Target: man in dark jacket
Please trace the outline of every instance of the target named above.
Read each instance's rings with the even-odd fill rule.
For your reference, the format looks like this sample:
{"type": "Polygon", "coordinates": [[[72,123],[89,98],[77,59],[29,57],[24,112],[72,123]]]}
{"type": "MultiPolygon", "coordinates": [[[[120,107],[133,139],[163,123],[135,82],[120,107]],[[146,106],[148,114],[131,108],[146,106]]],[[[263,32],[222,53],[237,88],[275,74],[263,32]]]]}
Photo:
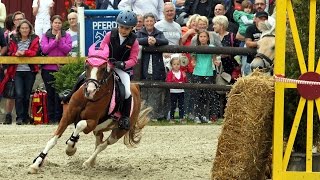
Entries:
{"type": "Polygon", "coordinates": [[[118,5],[121,0],[96,0],[96,9],[102,9],[113,10],[118,9],[118,5]]]}
{"type": "Polygon", "coordinates": [[[213,11],[216,4],[223,3],[223,0],[186,0],[185,3],[185,12],[189,15],[198,14],[202,16],[206,16],[208,19],[213,17],[214,16],[213,11]]]}

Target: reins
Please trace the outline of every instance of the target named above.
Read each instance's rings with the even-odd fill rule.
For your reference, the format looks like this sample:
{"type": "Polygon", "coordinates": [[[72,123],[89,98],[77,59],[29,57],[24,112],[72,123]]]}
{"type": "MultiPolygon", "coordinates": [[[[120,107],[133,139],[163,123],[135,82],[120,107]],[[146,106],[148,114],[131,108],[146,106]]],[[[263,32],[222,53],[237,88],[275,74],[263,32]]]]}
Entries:
{"type": "MultiPolygon", "coordinates": [[[[99,81],[94,79],[92,79],[90,78],[85,80],[84,87],[84,94],[86,94],[88,84],[92,82],[95,85],[97,93],[99,91],[102,85],[107,84],[108,80],[112,77],[114,77],[114,72],[111,72],[107,77],[99,81]]],[[[111,92],[109,91],[108,91],[105,93],[100,97],[94,100],[88,100],[94,102],[99,100],[105,96],[107,94],[111,92]]]]}

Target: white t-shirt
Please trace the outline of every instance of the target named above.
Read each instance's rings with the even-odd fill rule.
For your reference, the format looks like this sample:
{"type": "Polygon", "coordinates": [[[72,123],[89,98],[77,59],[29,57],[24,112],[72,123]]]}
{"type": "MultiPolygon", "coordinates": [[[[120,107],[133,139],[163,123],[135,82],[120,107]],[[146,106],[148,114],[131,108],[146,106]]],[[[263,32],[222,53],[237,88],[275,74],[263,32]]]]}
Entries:
{"type": "Polygon", "coordinates": [[[78,32],[73,31],[70,29],[69,28],[66,32],[70,34],[72,41],[72,49],[69,54],[73,57],[76,57],[77,56],[78,48],[78,32]]]}
{"type": "Polygon", "coordinates": [[[156,22],[154,26],[160,31],[162,31],[166,39],[168,39],[169,43],[169,45],[179,45],[179,42],[182,36],[181,26],[177,23],[173,21],[174,22],[169,22],[165,20],[161,20],[161,21],[156,22]]]}
{"type": "Polygon", "coordinates": [[[40,20],[38,19],[49,20],[50,22],[50,9],[53,3],[53,0],[33,0],[32,8],[37,7],[38,7],[38,1],[40,1],[40,6],[38,10],[38,12],[36,16],[36,19],[40,20]]]}

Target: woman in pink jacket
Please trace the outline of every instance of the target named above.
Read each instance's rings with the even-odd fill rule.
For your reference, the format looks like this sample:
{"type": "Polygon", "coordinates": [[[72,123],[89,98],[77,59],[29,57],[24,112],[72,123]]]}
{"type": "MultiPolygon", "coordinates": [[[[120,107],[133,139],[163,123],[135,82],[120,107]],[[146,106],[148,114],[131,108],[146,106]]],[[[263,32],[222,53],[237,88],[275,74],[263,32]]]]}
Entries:
{"type": "MultiPolygon", "coordinates": [[[[66,33],[62,28],[62,17],[58,15],[54,15],[51,19],[51,27],[42,37],[41,41],[41,45],[42,53],[48,56],[68,56],[68,54],[72,48],[72,40],[70,34],[66,33]]],[[[53,86],[52,82],[54,81],[54,77],[51,73],[56,72],[60,69],[58,64],[47,64],[42,66],[41,74],[48,94],[48,100],[47,102],[49,123],[58,123],[62,116],[62,106],[58,94],[53,86]]]]}

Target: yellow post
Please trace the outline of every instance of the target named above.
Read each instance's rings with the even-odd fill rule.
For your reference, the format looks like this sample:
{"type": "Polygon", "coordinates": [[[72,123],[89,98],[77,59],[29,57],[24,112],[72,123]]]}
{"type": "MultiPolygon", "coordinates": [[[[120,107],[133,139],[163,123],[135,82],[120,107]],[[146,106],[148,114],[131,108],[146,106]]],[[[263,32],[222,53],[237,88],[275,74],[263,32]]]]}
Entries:
{"type": "MultiPolygon", "coordinates": [[[[320,179],[320,172],[312,172],[312,154],[313,132],[313,123],[314,105],[315,101],[318,112],[320,111],[320,99],[312,100],[307,100],[301,96],[300,100],[293,123],[285,152],[283,148],[283,138],[284,106],[284,92],[285,88],[297,88],[293,85],[289,85],[279,82],[275,82],[275,99],[273,143],[273,175],[272,179],[277,180],[283,180],[287,179],[294,180],[307,179],[305,180],[320,179]],[[286,171],[291,154],[292,149],[304,108],[307,108],[307,127],[306,140],[307,144],[306,161],[306,171],[304,172],[286,171]]],[[[315,38],[316,16],[316,0],[310,0],[309,37],[308,60],[308,68],[306,65],[301,45],[291,0],[279,0],[276,3],[277,10],[276,27],[275,70],[274,68],[275,75],[285,75],[285,71],[286,27],[286,15],[288,15],[289,20],[299,64],[300,68],[301,74],[308,72],[315,72],[315,38]]],[[[317,65],[316,72],[320,73],[320,64],[317,65]]]]}
{"type": "MultiPolygon", "coordinates": [[[[282,171],[283,143],[283,126],[284,104],[283,100],[284,98],[284,87],[283,83],[275,83],[275,92],[274,123],[273,146],[273,173],[272,178],[276,180],[281,179],[282,171]]],[[[286,39],[286,23],[276,23],[276,32],[275,61],[274,72],[277,76],[277,74],[284,75],[285,73],[285,53],[286,45],[284,39],[286,39]]],[[[286,10],[287,2],[286,0],[282,1],[278,0],[276,3],[276,22],[286,22],[286,10]]]]}

